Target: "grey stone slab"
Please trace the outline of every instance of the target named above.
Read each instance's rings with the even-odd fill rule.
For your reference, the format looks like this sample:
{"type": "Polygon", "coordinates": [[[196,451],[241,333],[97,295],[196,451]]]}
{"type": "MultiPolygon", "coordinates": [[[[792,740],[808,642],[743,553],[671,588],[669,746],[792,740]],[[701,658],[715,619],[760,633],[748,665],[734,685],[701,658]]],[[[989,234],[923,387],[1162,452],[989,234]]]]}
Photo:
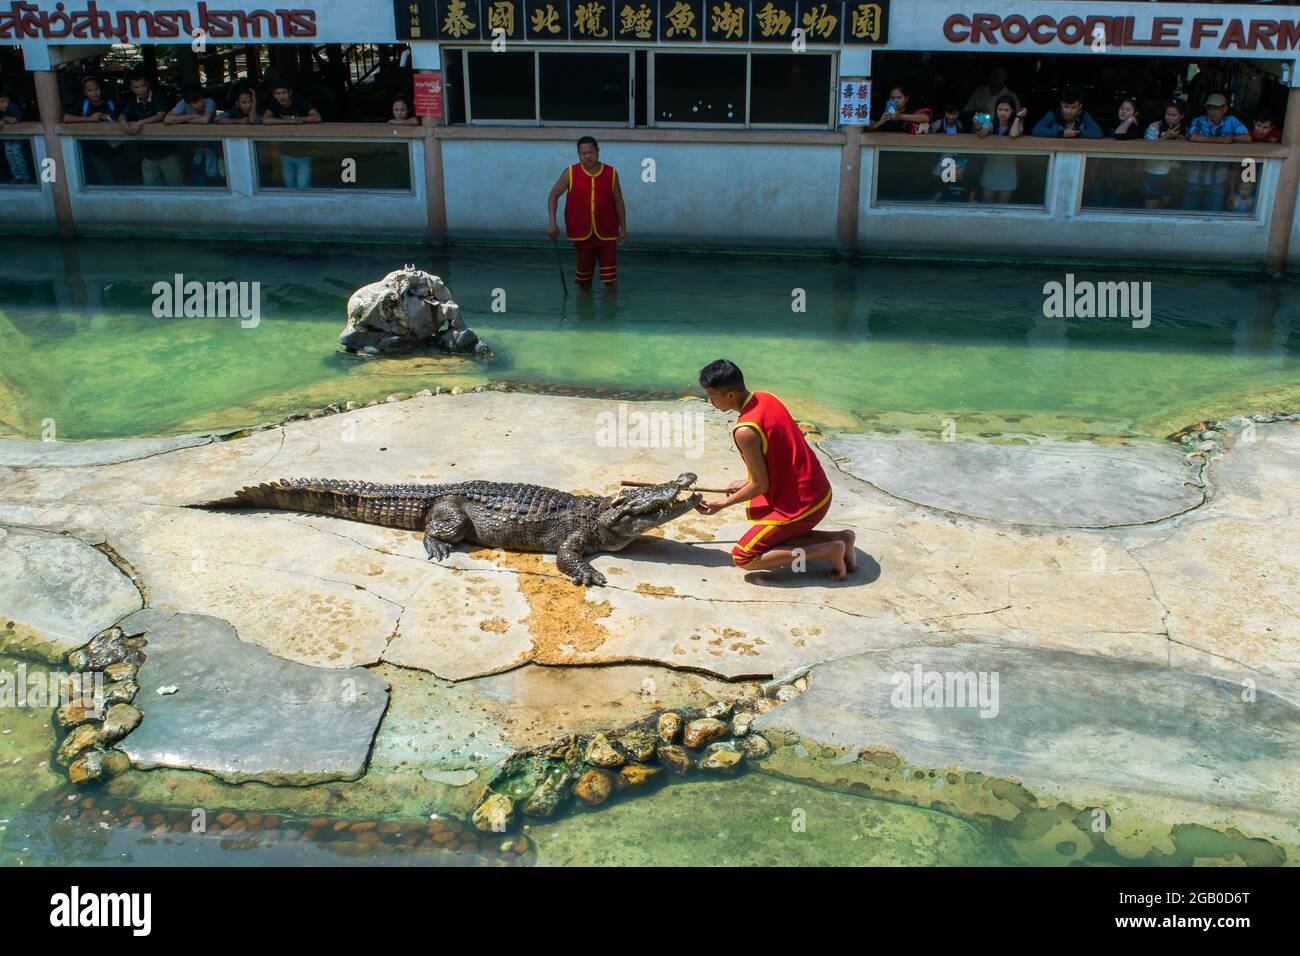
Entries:
{"type": "Polygon", "coordinates": [[[1182,452],[1172,444],[1110,446],[1057,442],[1005,445],[965,441],[949,442],[870,435],[836,435],[821,443],[842,470],[898,498],[956,513],[1011,523],[1052,527],[1111,527],[1147,523],[1184,512],[1204,502],[1202,491],[1185,483],[1197,481],[1195,470],[1184,463],[1182,452]]]}
{"type": "Polygon", "coordinates": [[[165,438],[121,439],[69,442],[50,442],[15,439],[0,439],[0,466],[15,467],[81,467],[111,464],[145,458],[175,450],[207,444],[218,439],[215,434],[198,434],[165,438]]]}
{"type": "Polygon", "coordinates": [[[234,784],[249,781],[296,785],[358,778],[365,772],[374,736],[388,704],[387,683],[363,668],[329,669],[288,662],[240,639],[228,623],[213,617],[147,609],[121,622],[128,633],[143,631],[147,642],[135,705],[144,713],[143,724],[120,744],[138,769],[165,767],[202,770],[234,784]],[[175,693],[158,694],[160,688],[173,688],[175,693]]]}
{"type": "Polygon", "coordinates": [[[53,661],[82,644],[123,616],[141,607],[142,601],[136,586],[112,564],[105,554],[75,537],[33,529],[0,527],[0,648],[30,654],[53,661]]]}
{"type": "Polygon", "coordinates": [[[1300,788],[1293,770],[1300,765],[1300,708],[1270,692],[1196,673],[1117,659],[1037,649],[966,644],[863,653],[813,667],[808,692],[757,719],[755,729],[814,753],[821,747],[835,753],[834,761],[852,762],[868,751],[887,751],[913,767],[950,768],[1018,782],[1033,791],[1089,800],[1102,793],[1144,794],[1195,804],[1245,808],[1270,814],[1300,816],[1300,788]],[[917,705],[911,689],[919,667],[923,688],[932,675],[988,675],[993,707],[959,706],[956,697],[942,697],[943,706],[917,705]]]}

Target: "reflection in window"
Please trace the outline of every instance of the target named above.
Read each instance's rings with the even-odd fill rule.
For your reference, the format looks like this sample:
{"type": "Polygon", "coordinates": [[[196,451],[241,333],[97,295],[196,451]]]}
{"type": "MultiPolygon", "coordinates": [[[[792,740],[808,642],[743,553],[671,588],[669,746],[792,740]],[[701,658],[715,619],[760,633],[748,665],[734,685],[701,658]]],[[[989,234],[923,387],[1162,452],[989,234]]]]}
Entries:
{"type": "Polygon", "coordinates": [[[1188,160],[1154,157],[1147,159],[1090,157],[1086,160],[1082,205],[1086,209],[1113,209],[1212,213],[1255,216],[1257,184],[1264,164],[1256,163],[1247,170],[1239,161],[1188,160]]]}
{"type": "Polygon", "coordinates": [[[1042,154],[1019,154],[1001,151],[982,153],[967,151],[880,150],[878,154],[877,201],[907,203],[1017,205],[1043,207],[1049,156],[1042,154]]]}
{"type": "Polygon", "coordinates": [[[470,51],[465,54],[468,58],[470,109],[471,120],[536,120],[536,94],[534,52],[512,52],[470,51]]]}
{"type": "Polygon", "coordinates": [[[607,54],[539,52],[540,100],[542,122],[583,122],[627,124],[629,119],[630,91],[629,86],[630,60],[627,52],[607,54]],[[582,80],[582,95],[574,95],[574,78],[580,76],[582,80]]]}
{"type": "Polygon", "coordinates": [[[831,56],[808,53],[794,54],[777,54],[755,53],[751,60],[751,92],[750,123],[757,124],[812,125],[825,127],[830,125],[831,56]]]}
{"type": "Polygon", "coordinates": [[[175,141],[161,140],[150,136],[127,139],[86,139],[77,141],[84,181],[87,186],[122,187],[206,188],[223,188],[227,185],[223,143],[219,141],[175,141]]]}
{"type": "Polygon", "coordinates": [[[689,54],[655,53],[653,62],[655,119],[656,124],[697,123],[744,125],[746,112],[746,54],[689,54]]]}
{"type": "Polygon", "coordinates": [[[36,167],[30,139],[24,138],[5,138],[0,141],[3,145],[4,160],[0,162],[0,185],[34,185],[36,181],[36,167]]]}
{"type": "Polygon", "coordinates": [[[410,145],[406,141],[386,142],[326,142],[302,139],[283,141],[256,141],[259,188],[366,190],[371,189],[411,191],[410,145]]]}

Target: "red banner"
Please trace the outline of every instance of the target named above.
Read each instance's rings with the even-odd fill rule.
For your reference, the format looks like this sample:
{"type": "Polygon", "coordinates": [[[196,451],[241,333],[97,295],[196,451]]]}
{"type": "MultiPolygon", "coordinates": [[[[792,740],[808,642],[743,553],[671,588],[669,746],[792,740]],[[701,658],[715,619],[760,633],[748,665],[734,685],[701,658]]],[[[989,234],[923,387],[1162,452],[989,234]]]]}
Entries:
{"type": "Polygon", "coordinates": [[[414,88],[415,112],[417,116],[441,117],[443,113],[443,91],[441,71],[416,71],[414,78],[414,88]]]}

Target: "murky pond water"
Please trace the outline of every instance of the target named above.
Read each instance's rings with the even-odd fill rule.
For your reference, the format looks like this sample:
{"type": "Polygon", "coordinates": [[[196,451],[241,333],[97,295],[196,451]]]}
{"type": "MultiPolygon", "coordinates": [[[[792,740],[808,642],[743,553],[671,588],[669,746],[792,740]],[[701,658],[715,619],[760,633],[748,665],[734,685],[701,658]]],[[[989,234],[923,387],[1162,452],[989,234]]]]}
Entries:
{"type": "Polygon", "coordinates": [[[1064,437],[1159,436],[1206,416],[1300,407],[1300,283],[1253,276],[1078,269],[1076,280],[1151,281],[1151,325],[1138,330],[1125,318],[1051,319],[1043,317],[1044,283],[1064,280],[1064,269],[731,256],[625,254],[618,296],[564,294],[552,253],[535,250],[434,252],[416,247],[330,246],[274,247],[141,242],[0,242],[0,433],[68,439],[167,434],[256,423],[329,402],[381,398],[394,391],[497,380],[635,394],[694,395],[697,368],[721,354],[738,361],[754,384],[779,394],[801,417],[834,429],[939,432],[949,419],[965,435],[1001,438],[1022,434],[1064,437]],[[343,356],[335,349],[349,293],[407,261],[445,277],[469,321],[498,352],[489,364],[428,355],[367,361],[343,356]],[[260,282],[261,322],[245,329],[237,319],[155,318],[153,286],[180,274],[187,280],[260,282]]]}

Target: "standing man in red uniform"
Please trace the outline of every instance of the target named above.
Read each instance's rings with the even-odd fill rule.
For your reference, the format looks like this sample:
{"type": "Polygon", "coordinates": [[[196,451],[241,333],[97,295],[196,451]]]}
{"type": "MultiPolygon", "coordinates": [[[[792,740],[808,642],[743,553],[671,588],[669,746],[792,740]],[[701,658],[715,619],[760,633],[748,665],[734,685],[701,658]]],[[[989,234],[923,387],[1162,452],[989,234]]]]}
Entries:
{"type": "Polygon", "coordinates": [[[556,217],[559,198],[567,192],[565,207],[565,221],[568,238],[574,243],[577,255],[576,284],[582,288],[591,288],[595,265],[599,262],[602,283],[609,289],[617,283],[616,246],[626,241],[626,218],[623,198],[615,169],[600,162],[598,143],[592,136],[584,136],[576,142],[579,161],[566,169],[554,185],[548,197],[549,221],[548,234],[552,237],[559,235],[556,217]]]}
{"type": "Polygon", "coordinates": [[[784,405],[771,393],[747,391],[741,370],[729,360],[718,359],[701,370],[699,380],[713,406],[723,412],[736,411],[740,414],[731,434],[747,468],[747,480],[729,483],[726,498],[702,502],[696,510],[709,515],[744,501],[751,525],[732,550],[734,564],[747,571],[783,568],[802,558],[827,560],[832,568],[831,578],[838,581],[856,569],[855,534],[851,531],[814,531],[814,527],[827,515],[831,501],[831,486],[814,451],[784,405]]]}

